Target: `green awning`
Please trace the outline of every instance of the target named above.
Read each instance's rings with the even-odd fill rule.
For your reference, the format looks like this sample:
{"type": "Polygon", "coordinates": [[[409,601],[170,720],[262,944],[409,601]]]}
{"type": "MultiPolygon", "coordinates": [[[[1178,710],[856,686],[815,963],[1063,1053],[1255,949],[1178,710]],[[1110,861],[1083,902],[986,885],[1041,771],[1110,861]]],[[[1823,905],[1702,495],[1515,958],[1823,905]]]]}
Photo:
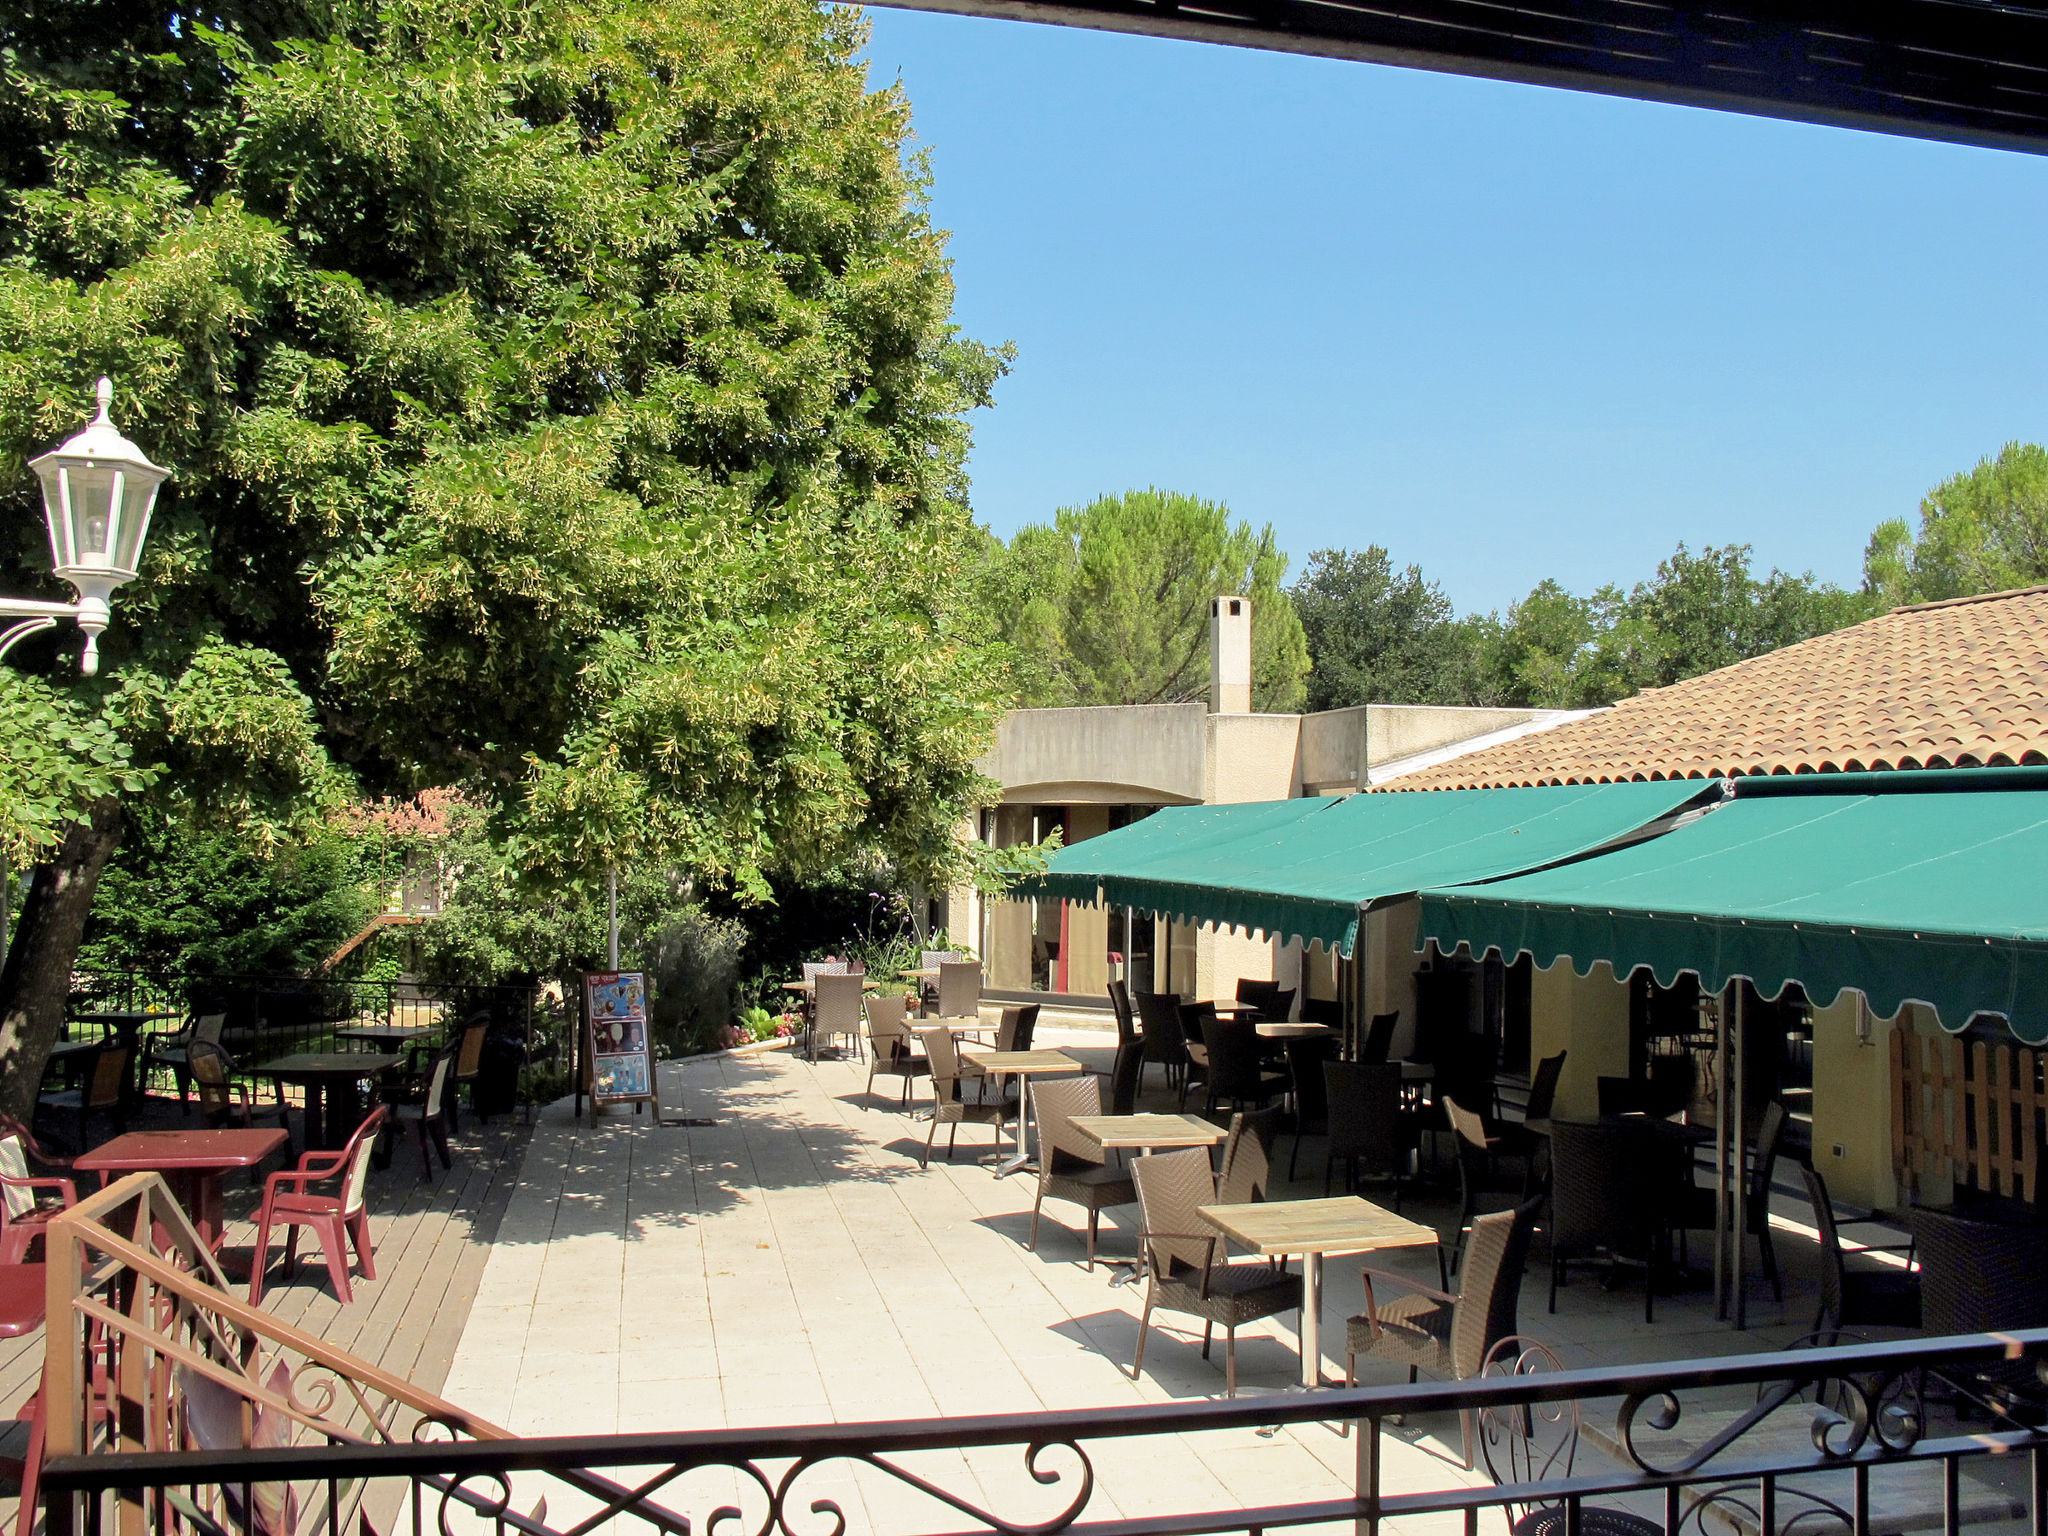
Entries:
{"type": "Polygon", "coordinates": [[[1719,785],[1691,781],[1371,794],[1244,805],[1168,808],[1132,825],[1061,849],[1050,861],[1048,874],[1018,894],[1104,902],[1197,922],[1313,940],[1349,951],[1365,904],[1432,886],[1495,878],[1571,858],[1630,835],[1692,799],[1719,793],[1719,785]]]}
{"type": "Polygon", "coordinates": [[[1796,980],[1817,1005],[1856,989],[1882,1017],[1909,1001],[1931,1004],[1949,1029],[1960,1029],[1975,1012],[2001,1013],[2025,1041],[2048,1041],[2048,770],[2024,768],[1825,775],[1736,780],[1733,800],[1664,836],[1569,865],[1461,890],[1423,891],[1422,934],[1447,951],[1529,953],[1540,967],[1568,955],[1582,974],[1604,959],[1621,975],[1647,966],[1662,983],[1692,971],[1711,992],[1742,976],[1771,998],[1796,980]]]}

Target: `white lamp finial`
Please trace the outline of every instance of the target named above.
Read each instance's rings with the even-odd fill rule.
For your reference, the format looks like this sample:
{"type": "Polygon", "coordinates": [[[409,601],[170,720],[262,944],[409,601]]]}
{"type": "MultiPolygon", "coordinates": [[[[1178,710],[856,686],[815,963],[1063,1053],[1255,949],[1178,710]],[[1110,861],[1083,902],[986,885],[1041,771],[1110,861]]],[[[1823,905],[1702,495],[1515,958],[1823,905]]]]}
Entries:
{"type": "Polygon", "coordinates": [[[95,424],[106,424],[111,425],[109,413],[113,394],[113,387],[109,377],[101,376],[96,383],[96,397],[98,408],[95,424]]]}

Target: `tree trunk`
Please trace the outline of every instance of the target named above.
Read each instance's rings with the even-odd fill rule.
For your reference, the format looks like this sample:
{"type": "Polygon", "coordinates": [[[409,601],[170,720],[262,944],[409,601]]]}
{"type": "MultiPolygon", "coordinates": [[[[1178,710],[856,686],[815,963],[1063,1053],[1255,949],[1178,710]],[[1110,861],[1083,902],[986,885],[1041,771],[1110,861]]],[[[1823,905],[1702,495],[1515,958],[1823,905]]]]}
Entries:
{"type": "Polygon", "coordinates": [[[36,1107],[43,1069],[63,1021],[74,965],[100,874],[122,837],[123,817],[119,801],[108,795],[94,804],[88,818],[71,826],[52,859],[36,867],[0,976],[0,1110],[28,1124],[36,1107]]]}

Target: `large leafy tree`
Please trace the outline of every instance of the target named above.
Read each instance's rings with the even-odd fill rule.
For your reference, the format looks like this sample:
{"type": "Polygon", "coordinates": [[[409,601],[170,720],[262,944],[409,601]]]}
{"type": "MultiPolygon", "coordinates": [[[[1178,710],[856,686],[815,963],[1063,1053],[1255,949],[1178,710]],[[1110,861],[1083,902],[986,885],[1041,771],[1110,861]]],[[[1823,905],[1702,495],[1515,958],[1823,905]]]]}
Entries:
{"type": "Polygon", "coordinates": [[[2048,581],[2048,447],[2014,442],[1970,470],[1943,481],[1922,500],[1917,538],[1902,518],[1882,524],[1873,533],[1865,559],[1866,588],[1891,602],[1929,601],[2010,589],[2048,581]]]}
{"type": "Polygon", "coordinates": [[[1006,548],[992,542],[984,553],[985,602],[1015,653],[1021,701],[1028,706],[1176,703],[1204,697],[1210,684],[1210,603],[1219,594],[1247,595],[1252,602],[1253,708],[1283,712],[1300,707],[1309,660],[1301,624],[1281,584],[1287,566],[1270,526],[1255,531],[1246,521],[1232,523],[1227,506],[1195,496],[1152,489],[1099,498],[1085,506],[1058,510],[1053,525],[1026,525],[1006,548]]]}
{"type": "MultiPolygon", "coordinates": [[[[959,592],[974,535],[964,498],[965,409],[987,400],[1003,359],[954,336],[942,238],[925,220],[901,94],[865,90],[857,18],[800,0],[291,0],[190,11],[145,0],[0,0],[0,490],[10,513],[0,579],[30,590],[40,567],[28,456],[75,427],[93,375],[113,375],[129,433],[174,471],[139,579],[117,600],[103,680],[81,685],[49,642],[14,657],[107,727],[158,783],[164,812],[282,840],[345,794],[460,783],[487,809],[520,869],[576,881],[612,863],[665,866],[758,895],[772,873],[828,868],[871,846],[913,871],[944,865],[1004,681],[959,592]]],[[[0,1067],[12,1108],[31,1097],[98,872],[121,832],[121,784],[81,782],[77,816],[40,869],[0,991],[0,1067]]]]}
{"type": "Polygon", "coordinates": [[[1406,704],[1463,702],[1470,686],[1471,632],[1457,621],[1450,599],[1413,564],[1397,572],[1385,548],[1374,544],[1361,551],[1323,550],[1312,553],[1302,577],[1288,590],[1304,631],[1311,663],[1306,707],[1319,710],[1371,703],[1406,704]]]}

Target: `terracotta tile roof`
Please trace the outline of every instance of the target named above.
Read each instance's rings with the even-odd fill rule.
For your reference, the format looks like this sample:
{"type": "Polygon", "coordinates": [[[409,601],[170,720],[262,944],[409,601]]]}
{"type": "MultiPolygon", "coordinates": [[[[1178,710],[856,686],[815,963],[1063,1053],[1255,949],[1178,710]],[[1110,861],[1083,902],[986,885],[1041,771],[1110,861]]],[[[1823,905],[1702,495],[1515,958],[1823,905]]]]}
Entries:
{"type": "Polygon", "coordinates": [[[1384,786],[1390,791],[1825,771],[2012,765],[2048,761],[2048,585],[1899,609],[1881,617],[1622,701],[1614,707],[1407,775],[1384,786]]]}

